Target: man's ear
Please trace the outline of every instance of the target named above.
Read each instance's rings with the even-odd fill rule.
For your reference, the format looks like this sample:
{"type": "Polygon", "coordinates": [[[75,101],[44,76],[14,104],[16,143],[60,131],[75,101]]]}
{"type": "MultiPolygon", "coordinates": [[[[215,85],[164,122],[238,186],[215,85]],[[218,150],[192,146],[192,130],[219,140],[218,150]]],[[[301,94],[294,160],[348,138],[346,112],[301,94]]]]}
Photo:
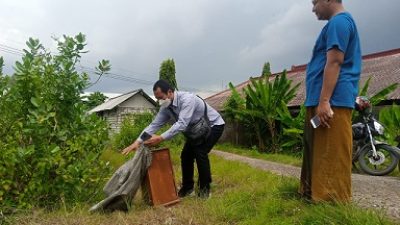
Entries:
{"type": "Polygon", "coordinates": [[[167,94],[169,95],[167,96],[171,96],[173,93],[173,91],[172,90],[168,90],[167,94]]]}

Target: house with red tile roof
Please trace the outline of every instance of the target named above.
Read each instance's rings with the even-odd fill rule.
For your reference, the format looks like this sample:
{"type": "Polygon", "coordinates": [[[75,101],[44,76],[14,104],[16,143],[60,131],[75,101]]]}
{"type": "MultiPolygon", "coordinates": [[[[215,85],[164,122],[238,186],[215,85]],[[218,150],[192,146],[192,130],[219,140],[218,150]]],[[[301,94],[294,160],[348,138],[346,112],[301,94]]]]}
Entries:
{"type": "MultiPolygon", "coordinates": [[[[361,73],[360,87],[362,87],[369,77],[372,76],[368,91],[368,96],[372,96],[384,88],[394,83],[400,83],[400,47],[399,49],[395,49],[371,54],[363,56],[362,75],[361,73]]],[[[293,81],[293,84],[301,83],[295,98],[288,104],[289,108],[297,108],[305,102],[305,79],[306,65],[300,65],[298,66],[292,66],[291,70],[287,71],[287,77],[293,81]]],[[[224,104],[231,94],[230,88],[205,99],[207,103],[219,111],[223,111],[224,104]]],[[[384,104],[392,104],[393,102],[400,103],[400,88],[397,88],[395,91],[388,95],[388,97],[384,104]]],[[[234,87],[241,93],[245,87],[251,82],[248,80],[234,87]]],[[[280,73],[277,73],[271,76],[271,79],[274,79],[274,75],[278,75],[280,73]]]]}

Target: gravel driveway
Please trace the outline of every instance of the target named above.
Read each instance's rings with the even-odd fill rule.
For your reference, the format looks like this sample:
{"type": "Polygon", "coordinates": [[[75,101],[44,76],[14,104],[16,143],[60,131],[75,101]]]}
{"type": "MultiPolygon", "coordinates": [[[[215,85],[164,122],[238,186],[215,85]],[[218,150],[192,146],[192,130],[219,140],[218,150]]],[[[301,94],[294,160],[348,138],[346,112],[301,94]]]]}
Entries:
{"type": "MultiPolygon", "coordinates": [[[[400,178],[394,177],[382,177],[353,174],[352,176],[353,202],[362,207],[382,209],[386,211],[388,216],[397,220],[400,220],[400,178]]],[[[279,175],[295,177],[299,179],[300,177],[300,168],[298,167],[272,162],[264,160],[251,158],[234,154],[216,150],[213,150],[212,153],[227,160],[243,162],[255,168],[274,173],[279,175]]]]}

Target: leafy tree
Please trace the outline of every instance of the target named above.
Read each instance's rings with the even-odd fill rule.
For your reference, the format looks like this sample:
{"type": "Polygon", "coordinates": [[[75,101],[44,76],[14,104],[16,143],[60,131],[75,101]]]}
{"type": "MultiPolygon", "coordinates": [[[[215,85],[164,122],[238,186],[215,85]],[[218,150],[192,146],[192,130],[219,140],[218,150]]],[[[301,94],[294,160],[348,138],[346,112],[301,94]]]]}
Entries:
{"type": "Polygon", "coordinates": [[[0,57],[0,77],[3,73],[2,70],[4,65],[4,61],[3,57],[0,57]]]}
{"type": "Polygon", "coordinates": [[[263,68],[261,77],[262,76],[271,76],[270,62],[269,64],[269,62],[265,62],[263,68]]]}
{"type": "Polygon", "coordinates": [[[89,107],[87,108],[91,109],[103,103],[104,103],[107,98],[103,93],[97,91],[92,93],[87,97],[87,101],[84,103],[89,107]]]}
{"type": "MultiPolygon", "coordinates": [[[[62,202],[69,203],[90,201],[98,189],[103,177],[108,171],[106,164],[99,159],[108,137],[108,128],[106,122],[94,115],[88,115],[80,96],[89,83],[88,74],[77,72],[75,66],[85,52],[86,40],[84,34],[79,34],[74,37],[64,36],[60,39],[56,39],[58,52],[54,55],[47,51],[37,39],[30,38],[27,42],[28,49],[24,49],[22,59],[15,64],[15,73],[11,76],[0,76],[0,163],[0,208],[28,208],[34,206],[54,207],[62,202]]],[[[108,72],[104,69],[101,73],[108,72]]]]}
{"type": "Polygon", "coordinates": [[[162,79],[168,81],[171,86],[177,90],[178,90],[177,82],[176,81],[176,77],[175,64],[173,59],[168,59],[164,61],[163,61],[160,67],[159,75],[159,79],[162,79]]]}
{"type": "Polygon", "coordinates": [[[235,132],[235,143],[238,144],[239,142],[239,135],[238,131],[240,123],[240,122],[244,123],[247,122],[244,116],[241,112],[245,109],[245,102],[233,85],[232,83],[229,83],[229,87],[232,93],[230,97],[227,100],[224,105],[224,119],[225,119],[233,123],[234,128],[235,132]]]}

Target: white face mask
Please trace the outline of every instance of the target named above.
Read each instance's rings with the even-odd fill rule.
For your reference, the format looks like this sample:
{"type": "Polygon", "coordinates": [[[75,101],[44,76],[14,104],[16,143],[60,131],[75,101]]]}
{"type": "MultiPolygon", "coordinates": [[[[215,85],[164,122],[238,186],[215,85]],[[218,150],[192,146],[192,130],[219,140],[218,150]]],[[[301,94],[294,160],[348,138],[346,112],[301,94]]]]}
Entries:
{"type": "Polygon", "coordinates": [[[162,108],[168,107],[171,103],[171,99],[168,99],[168,98],[164,100],[162,99],[159,100],[160,107],[164,107],[162,108]]]}

